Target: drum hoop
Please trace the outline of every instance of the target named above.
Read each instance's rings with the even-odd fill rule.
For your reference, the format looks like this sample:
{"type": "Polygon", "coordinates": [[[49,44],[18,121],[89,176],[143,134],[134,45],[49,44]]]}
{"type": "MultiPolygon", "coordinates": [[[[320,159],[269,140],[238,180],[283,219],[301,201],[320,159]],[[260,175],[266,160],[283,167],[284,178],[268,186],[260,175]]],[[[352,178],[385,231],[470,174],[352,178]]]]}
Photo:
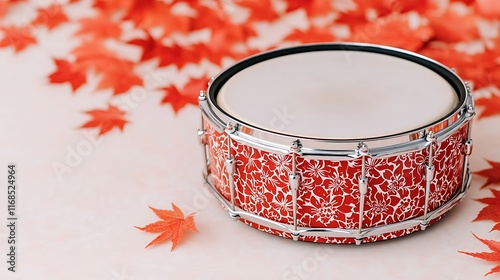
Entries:
{"type": "Polygon", "coordinates": [[[442,141],[473,118],[474,112],[473,98],[469,88],[462,79],[447,67],[436,61],[416,53],[392,47],[371,44],[357,43],[323,43],[319,44],[311,44],[273,50],[254,55],[234,64],[212,79],[206,92],[202,91],[199,98],[200,107],[205,118],[218,132],[226,131],[235,140],[256,148],[275,153],[286,154],[290,152],[289,144],[298,139],[303,145],[301,152],[304,156],[319,157],[350,158],[355,157],[352,150],[361,143],[367,143],[370,147],[370,152],[372,157],[391,155],[422,149],[430,143],[424,139],[432,131],[435,135],[437,141],[442,141]],[[330,50],[347,51],[359,51],[377,53],[408,60],[423,66],[439,75],[453,87],[459,99],[458,105],[445,116],[425,126],[399,133],[379,137],[352,139],[318,138],[295,135],[272,131],[249,124],[233,117],[220,108],[216,101],[217,94],[226,81],[241,70],[261,62],[277,57],[306,52],[323,51],[332,51],[330,50]],[[273,138],[272,142],[263,140],[261,136],[269,136],[273,138]]]}

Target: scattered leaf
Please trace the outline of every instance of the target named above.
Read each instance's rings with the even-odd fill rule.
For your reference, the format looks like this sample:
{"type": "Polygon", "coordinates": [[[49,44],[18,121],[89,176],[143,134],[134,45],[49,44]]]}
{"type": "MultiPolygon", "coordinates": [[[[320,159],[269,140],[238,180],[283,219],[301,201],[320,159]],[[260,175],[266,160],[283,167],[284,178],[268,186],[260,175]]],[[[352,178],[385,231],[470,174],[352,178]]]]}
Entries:
{"type": "Polygon", "coordinates": [[[0,31],[4,32],[3,33],[3,38],[0,42],[0,47],[4,47],[11,46],[14,48],[15,52],[18,52],[23,50],[28,46],[37,42],[37,41],[32,32],[32,28],[27,25],[23,26],[14,26],[0,27],[0,31]]]}
{"type": "MultiPolygon", "coordinates": [[[[477,239],[487,246],[493,252],[483,252],[475,253],[471,252],[459,251],[461,253],[477,258],[492,262],[500,263],[500,242],[498,241],[484,239],[480,238],[474,234],[473,234],[476,239],[477,239]]],[[[489,272],[484,275],[485,276],[495,273],[500,272],[500,265],[496,265],[496,266],[492,268],[489,272]]]]}
{"type": "MultiPolygon", "coordinates": [[[[483,108],[483,109],[478,115],[478,119],[486,117],[488,117],[496,115],[500,115],[500,96],[496,94],[492,94],[491,97],[480,98],[475,101],[476,106],[484,107],[483,108]]],[[[499,173],[500,173],[500,169],[499,168],[499,173]]],[[[500,178],[500,174],[499,175],[500,178]]]]}
{"type": "Polygon", "coordinates": [[[82,128],[100,128],[99,135],[102,135],[110,131],[116,127],[122,130],[128,121],[124,119],[126,112],[122,111],[116,107],[109,105],[107,110],[91,110],[84,113],[88,114],[93,118],[91,120],[82,125],[82,128]]]}
{"type": "Polygon", "coordinates": [[[493,227],[491,231],[500,229],[500,191],[495,190],[491,188],[492,194],[493,192],[494,197],[489,197],[475,200],[488,205],[482,209],[478,215],[473,221],[490,220],[496,223],[494,227],[493,227]]]}
{"type": "Polygon", "coordinates": [[[298,41],[302,43],[326,42],[332,42],[336,39],[330,28],[326,27],[316,27],[314,26],[304,31],[296,29],[290,34],[283,39],[286,41],[298,41]]]}
{"type": "Polygon", "coordinates": [[[161,233],[145,247],[147,248],[153,245],[161,243],[171,238],[172,240],[172,244],[171,251],[173,251],[180,242],[185,231],[190,230],[188,231],[198,232],[198,231],[195,225],[194,216],[195,212],[184,218],[183,212],[173,203],[172,204],[173,210],[166,210],[156,209],[150,206],[149,208],[162,220],[147,225],[143,227],[136,227],[136,228],[146,232],[155,233],[161,233]]]}
{"type": "Polygon", "coordinates": [[[494,184],[500,184],[500,162],[498,162],[486,160],[491,167],[491,168],[475,172],[474,173],[480,176],[488,178],[487,179],[487,180],[481,187],[481,189],[484,188],[489,185],[494,184]]]}
{"type": "Polygon", "coordinates": [[[34,25],[42,25],[46,26],[50,30],[68,21],[68,18],[64,12],[61,5],[57,4],[54,4],[44,9],[40,9],[37,11],[37,15],[33,22],[34,25]]]}
{"type": "Polygon", "coordinates": [[[74,36],[89,36],[94,39],[114,38],[118,39],[121,35],[122,29],[121,31],[120,23],[113,20],[107,15],[103,13],[99,13],[98,15],[88,18],[84,18],[80,20],[80,28],[74,36]]]}
{"type": "Polygon", "coordinates": [[[57,68],[56,71],[50,74],[49,79],[50,83],[62,83],[69,82],[71,85],[73,91],[75,91],[86,82],[86,73],[77,67],[73,64],[65,60],[55,59],[54,60],[57,68]]]}

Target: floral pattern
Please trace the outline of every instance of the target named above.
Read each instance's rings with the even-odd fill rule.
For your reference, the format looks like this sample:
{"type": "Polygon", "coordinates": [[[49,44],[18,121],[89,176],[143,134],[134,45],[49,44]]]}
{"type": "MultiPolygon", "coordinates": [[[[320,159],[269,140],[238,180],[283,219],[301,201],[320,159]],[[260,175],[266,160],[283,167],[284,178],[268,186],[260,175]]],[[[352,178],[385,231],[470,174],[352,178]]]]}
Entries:
{"type": "MultiPolygon", "coordinates": [[[[297,201],[297,214],[298,226],[305,227],[357,229],[359,220],[359,201],[358,178],[361,174],[361,159],[341,160],[324,160],[308,159],[297,156],[297,169],[301,176],[297,201]]],[[[368,158],[366,166],[368,181],[368,188],[365,198],[363,224],[363,228],[368,228],[396,223],[423,215],[425,195],[425,176],[428,153],[427,148],[414,152],[382,158],[368,158]]],[[[231,156],[235,156],[236,168],[234,176],[235,190],[235,203],[239,208],[265,218],[287,224],[293,225],[293,210],[291,189],[288,184],[288,178],[292,165],[292,155],[281,155],[259,150],[231,139],[231,156]]],[[[435,175],[430,187],[429,204],[429,212],[447,202],[461,186],[464,156],[461,151],[467,130],[468,123],[443,141],[433,144],[435,175]]],[[[205,122],[206,131],[205,136],[209,151],[210,168],[215,188],[230,202],[230,193],[225,165],[228,149],[228,138],[226,134],[218,132],[205,122]]],[[[365,238],[362,242],[369,242],[399,237],[417,231],[419,227],[412,228],[365,238]]],[[[301,237],[299,240],[329,243],[351,243],[355,241],[351,238],[301,237]]],[[[291,238],[289,233],[275,230],[247,221],[243,221],[256,228],[280,236],[291,238]]],[[[440,219],[438,216],[431,224],[440,219]]]]}

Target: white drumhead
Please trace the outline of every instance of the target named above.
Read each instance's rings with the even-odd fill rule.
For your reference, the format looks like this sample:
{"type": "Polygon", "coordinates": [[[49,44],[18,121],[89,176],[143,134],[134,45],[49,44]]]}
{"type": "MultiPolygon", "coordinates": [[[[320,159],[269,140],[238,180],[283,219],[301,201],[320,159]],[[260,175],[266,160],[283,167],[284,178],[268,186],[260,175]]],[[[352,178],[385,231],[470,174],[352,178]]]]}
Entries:
{"type": "Polygon", "coordinates": [[[459,102],[457,94],[450,84],[435,72],[417,63],[389,55],[359,51],[328,51],[305,52],[277,57],[250,66],[230,77],[219,90],[216,101],[219,107],[232,117],[256,127],[280,133],[305,137],[328,139],[354,139],[369,138],[393,135],[419,128],[430,124],[449,114],[459,102]]]}

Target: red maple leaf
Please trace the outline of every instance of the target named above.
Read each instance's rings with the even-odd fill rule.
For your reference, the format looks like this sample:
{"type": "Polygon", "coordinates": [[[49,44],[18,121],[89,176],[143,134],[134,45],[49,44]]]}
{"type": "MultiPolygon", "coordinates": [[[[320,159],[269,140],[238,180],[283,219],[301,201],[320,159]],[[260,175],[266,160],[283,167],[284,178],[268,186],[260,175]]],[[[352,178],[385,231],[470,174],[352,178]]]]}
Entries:
{"type": "Polygon", "coordinates": [[[432,37],[433,33],[432,29],[428,26],[422,25],[415,28],[410,28],[408,14],[396,14],[381,18],[380,18],[372,22],[354,27],[349,41],[355,41],[369,43],[389,45],[395,47],[406,49],[412,51],[417,51],[432,37]]]}
{"type": "Polygon", "coordinates": [[[174,86],[170,86],[165,88],[161,88],[166,92],[166,94],[160,103],[165,104],[170,104],[176,113],[177,112],[184,107],[189,104],[196,105],[198,104],[198,97],[200,90],[206,90],[209,79],[205,77],[192,79],[180,90],[174,86]]]}
{"type": "Polygon", "coordinates": [[[119,22],[114,21],[111,17],[103,13],[99,13],[98,15],[92,17],[86,18],[79,20],[80,24],[80,29],[76,32],[75,36],[89,36],[94,39],[113,38],[118,39],[121,35],[122,31],[119,22]]]}
{"type": "Polygon", "coordinates": [[[309,18],[319,16],[323,16],[331,12],[332,12],[332,2],[328,0],[312,0],[308,1],[298,0],[287,0],[287,8],[286,12],[291,12],[300,9],[304,9],[306,12],[309,18]]]}
{"type": "Polygon", "coordinates": [[[478,199],[475,200],[488,205],[482,209],[478,215],[473,221],[490,220],[496,223],[492,230],[498,230],[500,226],[500,191],[491,189],[492,194],[493,192],[494,197],[490,197],[478,199]]]}
{"type": "Polygon", "coordinates": [[[277,13],[272,1],[270,0],[262,0],[258,1],[252,0],[236,0],[233,2],[237,5],[248,9],[250,13],[248,20],[248,22],[263,21],[273,21],[279,18],[279,14],[277,13]]]}
{"type": "Polygon", "coordinates": [[[433,45],[430,45],[418,52],[436,60],[451,68],[456,69],[458,75],[459,75],[465,80],[472,81],[474,85],[474,88],[480,88],[492,85],[500,85],[500,67],[496,62],[497,55],[494,50],[485,50],[484,52],[471,55],[458,51],[450,44],[437,44],[433,45]]]}
{"type": "Polygon", "coordinates": [[[480,176],[488,178],[487,179],[487,180],[481,187],[481,189],[491,184],[500,184],[500,162],[498,162],[486,160],[491,167],[491,168],[475,172],[473,173],[480,176]]]}
{"type": "MultiPolygon", "coordinates": [[[[500,243],[499,241],[483,239],[480,238],[474,234],[473,234],[476,239],[477,239],[488,247],[492,252],[472,252],[458,251],[461,253],[477,258],[492,262],[500,263],[500,243]]],[[[496,273],[500,272],[500,264],[499,264],[494,267],[487,273],[484,275],[486,276],[490,274],[496,273]]]]}
{"type": "Polygon", "coordinates": [[[76,58],[74,64],[77,69],[84,69],[86,72],[92,70],[102,77],[100,82],[97,87],[99,89],[105,89],[112,88],[115,95],[123,93],[127,91],[134,85],[141,86],[143,85],[143,81],[134,71],[135,64],[131,61],[124,59],[126,58],[119,57],[113,52],[106,47],[102,41],[99,40],[95,41],[87,41],[72,51],[76,58]]]}
{"type": "Polygon", "coordinates": [[[115,107],[109,104],[107,110],[91,110],[84,113],[88,114],[93,118],[91,120],[82,125],[82,128],[100,128],[99,135],[102,135],[110,131],[116,127],[122,130],[128,121],[124,119],[126,113],[115,107]]]}
{"type": "Polygon", "coordinates": [[[54,60],[57,68],[55,72],[53,72],[49,77],[50,83],[62,83],[69,82],[71,85],[73,91],[75,91],[82,85],[86,82],[86,73],[77,67],[73,64],[65,60],[55,59],[54,60]]]}
{"type": "Polygon", "coordinates": [[[445,12],[437,13],[428,13],[427,16],[431,27],[433,28],[435,35],[434,39],[440,41],[449,42],[470,41],[479,37],[479,32],[477,26],[478,16],[470,10],[466,14],[458,13],[455,9],[448,8],[445,12]],[[458,25],[461,28],[457,28],[458,25]]]}
{"type": "Polygon", "coordinates": [[[3,33],[3,38],[0,42],[0,47],[4,47],[11,46],[14,48],[15,52],[18,52],[24,49],[28,46],[37,42],[37,41],[33,34],[30,26],[26,25],[27,26],[14,26],[0,27],[0,29],[3,33]]]}
{"type": "Polygon", "coordinates": [[[68,18],[59,4],[54,4],[44,9],[40,9],[37,11],[37,15],[33,22],[34,25],[45,25],[50,30],[68,21],[68,18]]]}
{"type": "Polygon", "coordinates": [[[110,15],[110,16],[118,12],[126,10],[129,10],[131,7],[137,0],[94,0],[94,2],[93,7],[98,9],[105,13],[106,14],[110,15]]]}
{"type": "Polygon", "coordinates": [[[319,27],[313,26],[308,29],[303,31],[302,30],[296,29],[290,34],[283,39],[286,41],[298,41],[302,43],[327,42],[331,42],[335,40],[335,36],[333,35],[332,31],[328,26],[324,27],[319,27]]]}
{"type": "Polygon", "coordinates": [[[136,26],[146,30],[156,27],[163,27],[164,31],[164,36],[177,32],[183,33],[187,33],[189,30],[191,19],[189,16],[177,13],[173,7],[176,4],[175,1],[171,4],[162,1],[152,0],[136,0],[131,6],[124,17],[124,20],[131,20],[136,26]]]}
{"type": "Polygon", "coordinates": [[[491,97],[480,98],[475,101],[476,106],[484,107],[483,108],[478,115],[478,119],[491,116],[498,115],[500,114],[500,96],[496,94],[492,94],[491,97]]]}
{"type": "Polygon", "coordinates": [[[498,19],[500,16],[500,2],[496,0],[476,0],[475,3],[475,7],[478,13],[479,14],[484,17],[491,19],[498,19]]]}
{"type": "Polygon", "coordinates": [[[172,240],[171,252],[174,250],[181,240],[185,231],[190,230],[188,231],[198,232],[198,231],[195,225],[194,216],[195,212],[185,217],[182,211],[173,203],[172,204],[173,210],[166,210],[156,209],[150,206],[149,208],[162,220],[147,225],[143,227],[136,227],[136,228],[146,232],[155,233],[161,233],[145,247],[147,248],[153,245],[161,243],[171,238],[172,240]]]}

